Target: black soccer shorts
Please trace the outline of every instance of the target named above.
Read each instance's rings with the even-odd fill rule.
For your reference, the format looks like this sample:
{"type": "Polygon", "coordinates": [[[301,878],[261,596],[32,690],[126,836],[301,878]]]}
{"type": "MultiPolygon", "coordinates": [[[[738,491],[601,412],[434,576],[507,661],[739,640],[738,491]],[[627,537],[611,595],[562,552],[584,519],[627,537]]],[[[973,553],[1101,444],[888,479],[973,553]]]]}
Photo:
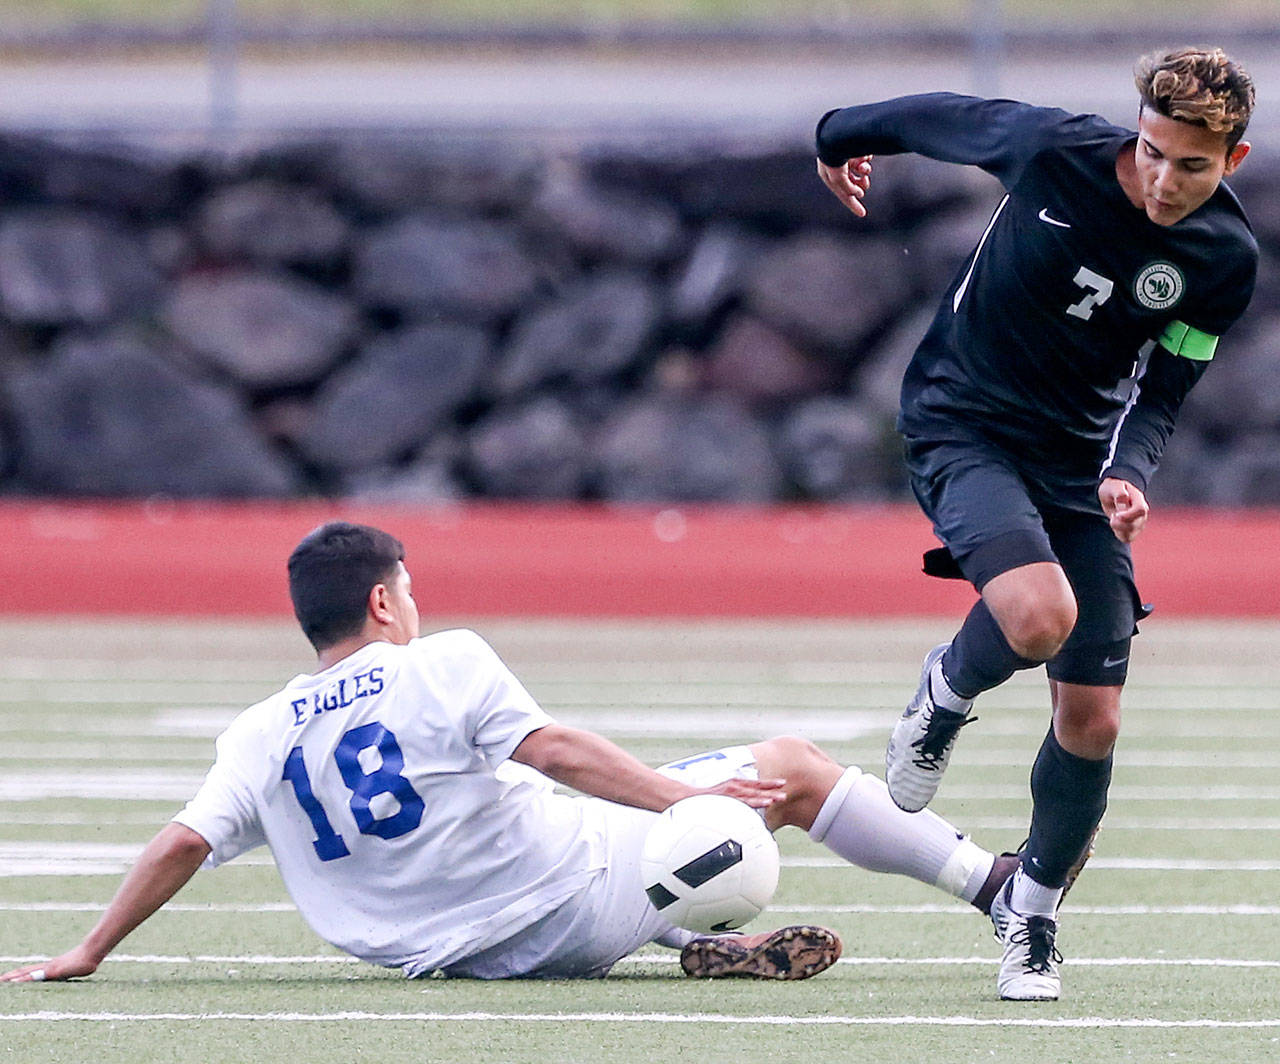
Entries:
{"type": "Polygon", "coordinates": [[[1151,612],[1136,590],[1130,546],[1115,538],[1097,500],[1094,478],[1070,478],[1020,463],[1004,449],[980,439],[925,440],[908,437],[906,450],[912,488],[946,550],[926,554],[925,571],[932,575],[964,577],[979,591],[996,575],[1033,562],[1055,562],[1062,566],[1077,598],[1078,620],[1065,645],[1046,666],[1050,679],[1091,686],[1121,686],[1126,679],[1131,637],[1137,633],[1137,623],[1151,612]]]}

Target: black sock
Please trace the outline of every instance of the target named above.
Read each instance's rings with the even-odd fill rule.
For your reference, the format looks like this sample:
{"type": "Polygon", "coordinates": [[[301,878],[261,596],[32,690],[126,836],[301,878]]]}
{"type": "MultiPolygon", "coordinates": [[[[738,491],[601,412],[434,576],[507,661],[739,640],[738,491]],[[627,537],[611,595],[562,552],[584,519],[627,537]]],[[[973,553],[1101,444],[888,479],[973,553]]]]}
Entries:
{"type": "Polygon", "coordinates": [[[1023,854],[1023,871],[1037,882],[1050,887],[1062,886],[1071,867],[1085,850],[1105,810],[1112,767],[1112,755],[1098,761],[1082,758],[1062,749],[1051,727],[1032,768],[1031,783],[1033,810],[1030,835],[1023,854]]]}
{"type": "Polygon", "coordinates": [[[943,658],[943,674],[954,692],[964,698],[972,698],[1003,683],[1016,671],[1033,667],[1043,663],[1022,657],[1014,652],[981,598],[972,608],[943,658]]]}

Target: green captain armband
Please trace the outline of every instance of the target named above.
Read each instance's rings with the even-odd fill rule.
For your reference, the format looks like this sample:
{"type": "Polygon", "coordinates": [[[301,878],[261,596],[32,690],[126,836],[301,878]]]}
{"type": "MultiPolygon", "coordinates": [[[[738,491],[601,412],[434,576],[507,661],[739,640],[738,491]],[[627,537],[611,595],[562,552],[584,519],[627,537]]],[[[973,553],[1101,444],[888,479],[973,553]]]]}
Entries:
{"type": "Polygon", "coordinates": [[[1212,360],[1214,356],[1219,337],[1198,330],[1180,321],[1171,321],[1159,339],[1159,344],[1171,353],[1196,361],[1205,362],[1212,360]]]}

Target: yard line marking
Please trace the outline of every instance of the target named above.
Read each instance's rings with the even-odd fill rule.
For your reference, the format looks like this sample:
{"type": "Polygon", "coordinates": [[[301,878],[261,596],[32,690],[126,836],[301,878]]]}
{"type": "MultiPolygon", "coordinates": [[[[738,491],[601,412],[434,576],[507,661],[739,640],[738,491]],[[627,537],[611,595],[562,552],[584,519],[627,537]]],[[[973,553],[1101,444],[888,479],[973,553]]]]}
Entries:
{"type": "MultiPolygon", "coordinates": [[[[1094,857],[1087,863],[1090,872],[1105,870],[1188,872],[1215,871],[1258,872],[1269,872],[1280,871],[1280,860],[1207,860],[1158,857],[1146,858],[1124,858],[1094,857]]],[[[854,866],[840,858],[823,856],[793,856],[783,856],[781,864],[785,867],[818,868],[850,868],[854,866]]]]}
{"type": "MultiPolygon", "coordinates": [[[[1213,906],[1207,905],[1176,905],[1164,906],[1142,905],[1077,905],[1067,900],[1062,908],[1072,916],[1230,916],[1267,917],[1280,916],[1280,906],[1267,906],[1246,904],[1213,906]]],[[[945,903],[908,905],[842,904],[817,903],[809,906],[797,904],[771,904],[766,912],[795,914],[812,913],[860,914],[871,915],[953,915],[971,918],[975,911],[971,906],[945,903]]]]}
{"type": "MultiPolygon", "coordinates": [[[[657,714],[649,705],[600,713],[582,713],[547,699],[543,707],[564,724],[587,728],[616,738],[636,740],[653,738],[716,742],[793,732],[830,744],[887,736],[898,711],[894,710],[843,709],[803,717],[767,708],[726,706],[724,702],[685,706],[678,712],[657,714]]],[[[248,703],[234,703],[201,719],[181,720],[181,716],[165,714],[162,724],[123,716],[114,720],[90,720],[83,712],[61,716],[43,708],[40,720],[24,726],[9,713],[0,734],[29,738],[31,732],[150,740],[177,737],[214,739],[248,703]]],[[[1125,731],[1129,740],[1185,739],[1238,741],[1240,735],[1217,718],[1218,708],[1206,718],[1203,706],[1187,706],[1185,711],[1196,715],[1183,722],[1170,717],[1179,711],[1165,706],[1160,717],[1153,713],[1145,719],[1131,705],[1125,731]]],[[[1041,715],[1015,711],[1000,719],[984,718],[984,734],[990,737],[1042,739],[1044,731],[1041,715]]],[[[1250,737],[1257,740],[1280,739],[1280,725],[1272,726],[1269,718],[1257,716],[1250,720],[1250,737]]]]}
{"type": "MultiPolygon", "coordinates": [[[[133,865],[145,844],[122,844],[34,841],[0,842],[0,877],[71,875],[122,875],[133,865]]],[[[230,865],[243,864],[247,867],[273,866],[274,862],[267,852],[242,854],[230,865]]]]}
{"type": "MultiPolygon", "coordinates": [[[[19,802],[57,798],[110,799],[121,801],[188,800],[204,780],[204,773],[158,768],[142,768],[51,776],[48,772],[9,772],[0,776],[0,801],[19,802]]],[[[1227,784],[1149,785],[1116,784],[1109,789],[1110,797],[1116,801],[1280,801],[1280,786],[1227,784]]],[[[946,797],[958,800],[1024,800],[1025,783],[1015,785],[995,784],[957,784],[946,789],[946,797]]]]}
{"type": "MultiPolygon", "coordinates": [[[[297,913],[296,906],[289,902],[239,903],[171,903],[162,906],[161,912],[200,913],[228,913],[237,914],[260,913],[297,913]]],[[[104,912],[107,907],[106,903],[52,902],[0,902],[0,912],[64,912],[87,913],[104,912]]]]}
{"type": "MultiPolygon", "coordinates": [[[[99,763],[118,765],[122,761],[136,762],[141,766],[157,762],[179,762],[208,766],[212,761],[212,753],[202,741],[198,750],[187,752],[160,749],[140,752],[135,750],[122,757],[110,750],[86,744],[70,748],[60,744],[18,742],[6,743],[0,755],[0,764],[15,763],[25,767],[43,763],[62,765],[67,763],[80,764],[90,768],[99,763]]],[[[1242,752],[1224,750],[1200,752],[1127,751],[1120,770],[1180,768],[1199,769],[1280,769],[1280,752],[1242,752]]],[[[1007,768],[1024,771],[1032,754],[1027,751],[994,750],[990,751],[966,751],[952,759],[955,766],[1007,768]]],[[[796,727],[771,730],[806,731],[811,735],[822,729],[796,727]]],[[[841,727],[836,740],[850,740],[847,729],[841,727]]],[[[152,733],[147,738],[163,741],[173,737],[159,737],[152,733]]],[[[721,735],[723,731],[713,730],[708,735],[721,735]]]]}
{"type": "MultiPolygon", "coordinates": [[[[177,955],[112,955],[107,957],[104,962],[124,963],[150,965],[187,965],[200,963],[261,965],[366,964],[353,956],[343,954],[327,955],[218,955],[200,954],[187,956],[177,955]]],[[[36,956],[0,956],[0,963],[11,964],[34,963],[46,958],[36,956]]]]}
{"type": "MultiPolygon", "coordinates": [[[[1215,916],[1268,917],[1280,916],[1280,905],[1237,904],[1233,905],[1077,905],[1067,901],[1065,908],[1072,916],[1215,916]]],[[[973,918],[973,907],[957,903],[931,903],[909,905],[835,904],[818,902],[810,905],[794,904],[771,904],[767,911],[771,913],[801,914],[820,913],[875,915],[951,915],[973,918]]],[[[263,914],[296,913],[296,906],[289,902],[266,902],[262,903],[168,903],[159,911],[189,914],[263,914]]],[[[0,912],[100,913],[107,909],[106,902],[0,902],[0,912]]]]}
{"type": "MultiPolygon", "coordinates": [[[[1120,815],[1104,819],[1103,826],[1108,832],[1113,830],[1168,831],[1262,831],[1271,832],[1280,830],[1280,817],[1256,817],[1228,818],[1206,817],[1172,818],[1138,817],[1120,815]]],[[[1025,832],[1027,825],[1026,817],[966,817],[964,819],[965,827],[972,830],[1008,830],[1025,832]]]]}
{"type": "Polygon", "coordinates": [[[47,1010],[37,1012],[0,1014],[0,1022],[198,1022],[221,1021],[282,1023],[349,1022],[510,1022],[562,1024],[568,1022],[649,1024],[751,1024],[769,1026],[905,1026],[960,1027],[1158,1029],[1280,1029],[1280,1017],[1246,1020],[1192,1019],[1159,1019],[1147,1017],[1025,1017],[921,1016],[817,1016],[591,1012],[578,1013],[414,1012],[392,1013],[345,1011],[325,1013],[266,1012],[262,1013],[232,1012],[187,1013],[63,1012],[47,1010]]]}
{"type": "MultiPolygon", "coordinates": [[[[55,875],[96,875],[123,874],[133,864],[145,844],[139,843],[96,843],[35,841],[0,841],[0,877],[55,875]]],[[[1090,871],[1229,872],[1280,872],[1280,860],[1242,859],[1190,859],[1158,857],[1094,857],[1089,864],[1090,871]]],[[[782,857],[782,866],[792,868],[849,869],[855,866],[834,855],[789,855],[782,857]]],[[[268,851],[262,850],[241,855],[225,867],[267,867],[275,864],[268,851]]]]}
{"type": "MultiPolygon", "coordinates": [[[[271,966],[284,965],[365,964],[357,958],[346,955],[110,955],[104,963],[155,965],[230,964],[271,966]]],[[[1175,967],[1180,966],[1261,969],[1280,968],[1280,960],[1228,958],[1144,958],[1126,957],[1104,958],[1079,958],[1072,956],[1066,963],[1071,967],[1175,967]]],[[[867,956],[863,957],[842,957],[836,964],[845,966],[876,967],[924,966],[929,967],[988,966],[998,963],[998,958],[983,956],[953,957],[897,957],[867,956]]],[[[642,954],[626,956],[617,963],[673,965],[679,963],[678,955],[642,954]]],[[[10,964],[34,963],[46,958],[36,955],[0,956],[0,963],[10,964]]]]}

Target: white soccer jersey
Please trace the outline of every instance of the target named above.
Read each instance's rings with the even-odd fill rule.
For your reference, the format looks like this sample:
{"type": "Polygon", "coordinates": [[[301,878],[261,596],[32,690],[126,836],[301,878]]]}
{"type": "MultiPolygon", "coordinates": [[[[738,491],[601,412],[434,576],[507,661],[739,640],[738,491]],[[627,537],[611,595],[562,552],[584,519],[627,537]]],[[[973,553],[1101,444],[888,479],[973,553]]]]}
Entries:
{"type": "Polygon", "coordinates": [[[608,851],[604,803],[554,794],[543,776],[495,771],[529,733],[552,722],[488,645],[475,633],[459,630],[427,636],[404,646],[373,642],[321,673],[296,677],[283,691],[243,712],[218,739],[216,761],[198,793],[175,819],[200,834],[213,848],[208,864],[220,864],[264,842],[269,844],[287,889],[316,933],[346,952],[378,964],[403,967],[409,976],[435,969],[504,941],[566,901],[602,872],[608,851]]]}

